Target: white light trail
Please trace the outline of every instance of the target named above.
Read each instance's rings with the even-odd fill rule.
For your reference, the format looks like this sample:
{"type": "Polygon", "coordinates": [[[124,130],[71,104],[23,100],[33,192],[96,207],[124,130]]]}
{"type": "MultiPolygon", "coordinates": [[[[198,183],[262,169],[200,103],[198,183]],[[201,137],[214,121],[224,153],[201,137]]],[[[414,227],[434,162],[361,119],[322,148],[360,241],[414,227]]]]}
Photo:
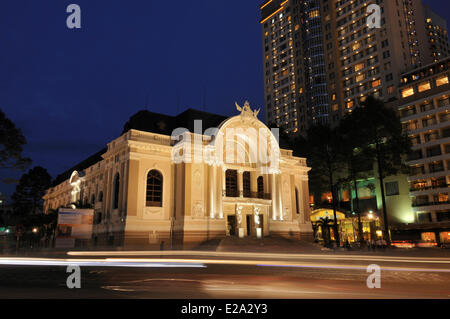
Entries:
{"type": "Polygon", "coordinates": [[[427,263],[450,264],[450,258],[399,257],[385,256],[350,255],[330,255],[308,254],[266,253],[230,252],[189,251],[98,251],[94,252],[88,251],[71,251],[67,253],[70,256],[124,256],[185,256],[221,257],[240,258],[250,259],[257,258],[271,258],[293,260],[303,260],[307,259],[328,260],[372,261],[385,262],[410,263],[427,263]]]}

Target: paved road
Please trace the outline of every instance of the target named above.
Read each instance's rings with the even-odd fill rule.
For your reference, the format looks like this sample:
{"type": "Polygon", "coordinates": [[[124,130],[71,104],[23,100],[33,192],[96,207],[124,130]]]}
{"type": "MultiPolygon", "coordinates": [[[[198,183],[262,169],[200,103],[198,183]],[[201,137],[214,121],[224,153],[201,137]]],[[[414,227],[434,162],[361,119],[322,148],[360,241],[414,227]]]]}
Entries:
{"type": "Polygon", "coordinates": [[[0,258],[0,298],[194,298],[274,298],[278,299],[323,298],[343,299],[378,298],[450,298],[450,259],[446,258],[345,255],[307,254],[288,254],[201,252],[174,252],[109,253],[72,254],[63,258],[0,258]],[[81,289],[69,290],[66,285],[67,274],[66,267],[70,264],[79,264],[81,268],[81,289]],[[381,289],[368,289],[366,282],[368,277],[367,266],[375,263],[381,267],[381,289]]]}

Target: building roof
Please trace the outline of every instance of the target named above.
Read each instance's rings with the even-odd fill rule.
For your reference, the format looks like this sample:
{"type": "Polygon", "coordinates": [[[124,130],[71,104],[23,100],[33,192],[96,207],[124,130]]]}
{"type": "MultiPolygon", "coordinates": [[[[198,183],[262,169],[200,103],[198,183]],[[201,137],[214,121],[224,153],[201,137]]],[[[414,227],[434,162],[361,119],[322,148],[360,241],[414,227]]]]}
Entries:
{"type": "Polygon", "coordinates": [[[177,116],[171,116],[152,112],[144,110],[139,112],[132,116],[124,126],[122,134],[126,133],[131,129],[148,132],[166,135],[170,136],[175,129],[182,127],[187,129],[191,132],[194,132],[194,120],[202,120],[202,129],[203,131],[211,127],[219,127],[220,124],[227,119],[227,117],[190,108],[177,116]]]}
{"type": "Polygon", "coordinates": [[[57,176],[55,180],[53,182],[53,186],[59,185],[61,183],[69,179],[71,175],[74,171],[82,171],[95,164],[99,162],[103,159],[102,156],[107,150],[107,148],[104,148],[73,167],[69,169],[57,176]]]}
{"type": "MultiPolygon", "coordinates": [[[[145,110],[140,111],[130,117],[130,118],[125,124],[123,130],[122,135],[132,129],[142,131],[166,135],[170,136],[175,129],[180,127],[188,129],[190,132],[194,132],[194,120],[202,120],[202,132],[211,127],[219,127],[221,123],[225,121],[228,117],[190,108],[176,116],[172,116],[159,113],[152,112],[145,110]]],[[[57,176],[53,183],[53,187],[69,179],[73,171],[82,171],[95,164],[103,160],[102,155],[107,152],[107,148],[103,148],[103,149],[89,157],[88,158],[57,176]]]]}

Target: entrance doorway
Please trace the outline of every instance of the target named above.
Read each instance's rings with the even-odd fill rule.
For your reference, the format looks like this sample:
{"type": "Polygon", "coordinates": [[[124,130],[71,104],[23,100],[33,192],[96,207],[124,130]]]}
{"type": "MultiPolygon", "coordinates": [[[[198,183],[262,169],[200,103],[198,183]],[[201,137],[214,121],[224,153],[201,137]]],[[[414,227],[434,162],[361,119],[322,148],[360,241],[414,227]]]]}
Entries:
{"type": "Polygon", "coordinates": [[[252,215],[248,215],[246,216],[247,228],[247,236],[251,236],[254,235],[254,229],[255,229],[254,225],[254,221],[252,217],[253,217],[252,215]]]}
{"type": "Polygon", "coordinates": [[[229,236],[236,236],[236,216],[228,216],[227,219],[227,227],[229,236]]]}

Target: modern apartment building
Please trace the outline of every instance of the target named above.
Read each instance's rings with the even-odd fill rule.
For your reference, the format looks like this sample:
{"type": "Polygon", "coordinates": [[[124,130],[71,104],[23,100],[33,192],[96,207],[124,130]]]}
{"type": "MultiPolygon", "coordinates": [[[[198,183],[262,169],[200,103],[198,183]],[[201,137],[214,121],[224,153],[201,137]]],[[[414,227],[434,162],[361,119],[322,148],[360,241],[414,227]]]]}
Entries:
{"type": "MultiPolygon", "coordinates": [[[[329,123],[330,93],[327,67],[330,63],[324,47],[324,9],[320,1],[269,0],[262,4],[260,8],[262,17],[261,22],[263,33],[263,49],[265,80],[266,120],[282,128],[288,133],[304,133],[311,122],[322,123],[329,123]]],[[[330,15],[333,11],[329,5],[326,10],[330,15]]],[[[326,21],[332,22],[330,17],[326,21]]]]}
{"type": "Polygon", "coordinates": [[[289,133],[303,133],[311,124],[318,123],[336,125],[344,115],[362,102],[369,94],[387,101],[396,98],[401,73],[434,62],[436,56],[445,56],[449,54],[440,43],[444,43],[447,36],[445,21],[423,5],[421,0],[402,1],[398,0],[267,0],[261,5],[265,83],[266,117],[268,123],[274,123],[289,133]],[[368,26],[368,22],[373,12],[369,8],[373,3],[380,7],[380,28],[368,26]]]}
{"type": "Polygon", "coordinates": [[[449,198],[450,188],[450,77],[450,57],[436,63],[425,66],[403,74],[399,91],[401,98],[397,103],[404,129],[408,133],[413,143],[413,153],[408,159],[407,164],[410,168],[410,175],[408,179],[410,183],[410,194],[413,202],[414,222],[401,228],[409,230],[420,230],[423,240],[433,241],[450,242],[450,202],[449,198]]]}
{"type": "Polygon", "coordinates": [[[447,24],[446,20],[437,14],[433,11],[427,6],[425,5],[424,10],[426,25],[427,34],[430,48],[431,57],[433,60],[433,62],[437,62],[441,59],[445,57],[450,55],[450,48],[448,35],[447,24]]]}

